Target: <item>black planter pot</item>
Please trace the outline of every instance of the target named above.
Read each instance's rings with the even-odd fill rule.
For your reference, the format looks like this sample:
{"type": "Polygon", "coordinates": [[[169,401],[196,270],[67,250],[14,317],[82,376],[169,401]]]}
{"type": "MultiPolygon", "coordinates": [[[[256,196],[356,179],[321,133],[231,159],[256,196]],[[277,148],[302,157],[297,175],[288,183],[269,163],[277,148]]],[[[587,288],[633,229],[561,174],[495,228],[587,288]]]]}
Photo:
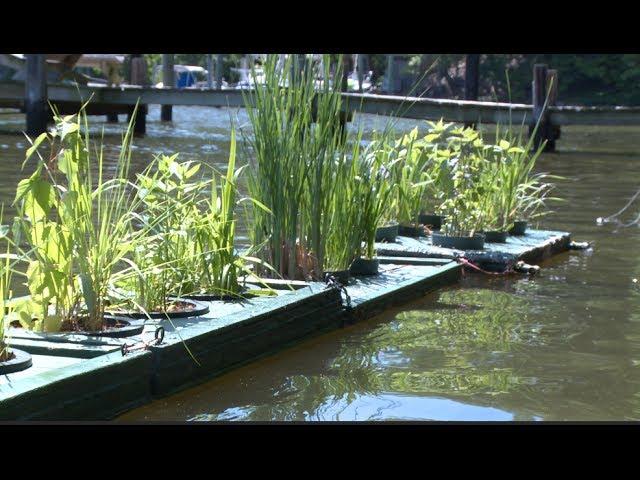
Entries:
{"type": "Polygon", "coordinates": [[[32,366],[32,358],[30,354],[24,351],[10,347],[9,351],[11,355],[12,353],[12,358],[2,362],[0,362],[0,375],[18,372],[26,369],[32,366]]]}
{"type": "MultiPolygon", "coordinates": [[[[75,330],[48,332],[36,332],[39,334],[57,337],[64,337],[70,335],[78,335],[96,337],[122,338],[141,334],[144,328],[144,324],[131,324],[131,318],[127,318],[106,313],[103,319],[106,329],[97,331],[75,330]]],[[[10,331],[18,331],[23,330],[21,326],[15,325],[13,321],[10,331]]]]}
{"type": "Polygon", "coordinates": [[[440,230],[443,222],[444,222],[445,218],[444,216],[432,214],[419,214],[419,222],[423,225],[429,226],[432,230],[440,230]]]}
{"type": "Polygon", "coordinates": [[[360,258],[355,259],[350,268],[350,275],[377,275],[379,267],[379,261],[376,257],[372,259],[360,258]]]}
{"type": "Polygon", "coordinates": [[[508,232],[510,235],[519,236],[525,235],[527,227],[527,221],[515,221],[514,224],[513,228],[508,232]]]}
{"type": "Polygon", "coordinates": [[[472,237],[466,237],[450,236],[438,233],[433,233],[432,238],[432,242],[434,246],[438,246],[446,248],[451,248],[461,250],[482,250],[484,247],[485,235],[477,233],[472,237]]]}
{"type": "Polygon", "coordinates": [[[399,225],[398,223],[390,225],[377,228],[375,242],[387,242],[391,243],[396,241],[396,238],[398,234],[399,225]]]}
{"type": "Polygon", "coordinates": [[[481,232],[485,237],[485,242],[492,243],[506,243],[507,238],[509,233],[505,231],[489,231],[487,232],[481,232]]]}
{"type": "Polygon", "coordinates": [[[425,237],[426,235],[423,228],[421,227],[408,226],[400,225],[398,228],[398,234],[402,236],[415,237],[425,237]]]}
{"type": "Polygon", "coordinates": [[[61,333],[68,334],[105,337],[116,338],[128,337],[141,334],[144,327],[144,325],[132,325],[130,320],[121,316],[109,315],[105,315],[104,319],[107,329],[95,332],[87,331],[81,331],[59,332],[61,333]]]}
{"type": "Polygon", "coordinates": [[[162,312],[156,311],[152,312],[148,312],[148,316],[142,312],[136,311],[117,311],[111,312],[115,315],[136,319],[145,319],[149,318],[154,319],[174,319],[185,318],[203,315],[209,313],[209,306],[196,300],[174,297],[172,297],[168,300],[180,301],[193,304],[194,308],[190,310],[179,311],[175,312],[162,312]]]}
{"type": "Polygon", "coordinates": [[[342,270],[340,271],[326,271],[324,274],[324,280],[326,281],[331,276],[338,282],[343,285],[347,284],[350,278],[350,270],[342,270]]]}

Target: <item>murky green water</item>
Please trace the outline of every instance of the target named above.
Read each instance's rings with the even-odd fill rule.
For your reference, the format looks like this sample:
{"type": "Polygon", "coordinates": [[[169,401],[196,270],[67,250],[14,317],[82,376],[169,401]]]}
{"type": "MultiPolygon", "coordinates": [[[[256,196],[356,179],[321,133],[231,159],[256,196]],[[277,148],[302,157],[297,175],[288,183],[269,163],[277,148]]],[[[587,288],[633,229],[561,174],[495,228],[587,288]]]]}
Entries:
{"type": "MultiPolygon", "coordinates": [[[[571,231],[577,241],[593,241],[594,250],[562,254],[544,263],[538,277],[488,278],[474,275],[466,278],[461,286],[438,292],[360,324],[328,334],[237,370],[201,386],[158,401],[122,416],[120,420],[615,420],[640,419],[640,289],[631,279],[640,277],[640,229],[596,225],[595,219],[618,211],[640,186],[640,128],[565,128],[556,153],[543,156],[539,168],[567,177],[557,192],[569,201],[542,223],[544,227],[571,231]]],[[[228,150],[228,111],[223,109],[174,108],[174,126],[160,125],[158,110],[151,108],[148,137],[138,141],[139,162],[146,162],[154,152],[185,152],[183,158],[198,157],[223,168],[228,150]]],[[[26,142],[15,135],[0,134],[0,201],[11,200],[26,142]]],[[[0,128],[12,131],[22,127],[23,116],[2,116],[0,128]]],[[[114,136],[119,127],[108,126],[108,132],[114,136]]],[[[628,218],[640,212],[640,201],[628,218]]],[[[412,123],[403,120],[401,127],[410,128],[412,123]]],[[[370,117],[365,119],[368,126],[376,122],[370,117]]]]}

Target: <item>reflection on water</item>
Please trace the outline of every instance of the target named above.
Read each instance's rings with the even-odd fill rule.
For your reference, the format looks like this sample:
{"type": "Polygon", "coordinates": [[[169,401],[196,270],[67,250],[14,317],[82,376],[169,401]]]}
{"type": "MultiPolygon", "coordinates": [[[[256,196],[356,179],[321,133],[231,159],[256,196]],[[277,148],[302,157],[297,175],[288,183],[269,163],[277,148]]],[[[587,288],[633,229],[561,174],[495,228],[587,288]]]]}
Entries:
{"type": "MultiPolygon", "coordinates": [[[[535,277],[488,278],[476,275],[466,276],[462,286],[440,291],[363,323],[325,335],[239,369],[210,382],[126,414],[120,420],[640,420],[640,289],[631,279],[640,277],[640,228],[617,229],[614,225],[596,226],[595,219],[617,212],[640,186],[640,128],[564,127],[558,153],[543,156],[539,169],[567,177],[556,192],[568,201],[542,223],[542,227],[572,231],[576,240],[593,242],[594,250],[561,254],[543,263],[541,273],[535,277]]],[[[156,153],[181,153],[183,159],[197,158],[224,170],[228,152],[230,113],[246,131],[246,115],[223,109],[174,107],[174,124],[160,124],[158,108],[151,107],[147,137],[137,140],[136,162],[140,168],[156,153]]],[[[16,133],[0,133],[0,202],[12,200],[26,141],[16,133]]],[[[0,131],[18,131],[23,126],[24,116],[0,116],[0,131]]],[[[123,125],[104,125],[108,140],[116,144],[123,125]]],[[[382,125],[382,120],[369,116],[358,116],[368,130],[382,125]]],[[[403,120],[398,127],[409,130],[415,122],[403,120]]],[[[640,208],[640,203],[627,217],[633,218],[640,208]]]]}

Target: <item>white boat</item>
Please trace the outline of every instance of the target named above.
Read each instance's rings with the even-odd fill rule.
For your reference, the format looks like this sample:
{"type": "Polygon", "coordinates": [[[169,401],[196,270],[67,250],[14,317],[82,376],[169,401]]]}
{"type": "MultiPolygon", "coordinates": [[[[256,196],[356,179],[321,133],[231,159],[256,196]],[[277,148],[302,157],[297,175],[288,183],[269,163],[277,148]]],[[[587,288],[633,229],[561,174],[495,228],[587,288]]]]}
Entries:
{"type": "MultiPolygon", "coordinates": [[[[198,89],[209,88],[208,77],[208,71],[202,67],[189,65],[174,65],[174,83],[173,88],[184,89],[198,89]]],[[[154,69],[153,75],[154,81],[162,77],[162,65],[156,65],[154,69]]],[[[156,88],[164,88],[164,81],[158,81],[154,84],[156,88]]],[[[229,86],[223,79],[221,89],[229,88],[229,86]]],[[[214,79],[212,82],[212,88],[218,88],[217,83],[214,79]]]]}

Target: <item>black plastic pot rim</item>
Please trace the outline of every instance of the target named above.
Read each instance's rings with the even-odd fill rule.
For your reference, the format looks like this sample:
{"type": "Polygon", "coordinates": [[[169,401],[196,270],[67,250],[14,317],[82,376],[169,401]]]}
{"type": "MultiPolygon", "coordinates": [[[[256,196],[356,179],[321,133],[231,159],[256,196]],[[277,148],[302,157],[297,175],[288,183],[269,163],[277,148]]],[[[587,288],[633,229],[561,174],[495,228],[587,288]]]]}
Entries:
{"type": "Polygon", "coordinates": [[[505,243],[508,236],[508,231],[483,231],[478,233],[485,235],[485,241],[491,243],[505,243]]]}
{"type": "Polygon", "coordinates": [[[435,220],[440,220],[440,222],[446,218],[444,217],[446,216],[433,213],[421,213],[418,218],[423,220],[426,218],[424,217],[429,217],[435,220]]]}
{"type": "Polygon", "coordinates": [[[158,311],[148,312],[148,314],[138,311],[116,311],[110,312],[110,314],[135,319],[173,319],[186,318],[204,315],[209,312],[209,306],[197,300],[180,297],[169,297],[168,301],[180,301],[193,304],[195,308],[191,310],[180,311],[176,312],[164,312],[158,311]]]}
{"type": "Polygon", "coordinates": [[[418,225],[419,226],[411,225],[399,225],[399,234],[404,235],[420,237],[427,236],[426,232],[424,230],[424,226],[418,225]]]}
{"type": "Polygon", "coordinates": [[[355,259],[350,268],[350,275],[377,275],[379,266],[379,260],[375,255],[373,258],[359,257],[355,259]]]}
{"type": "Polygon", "coordinates": [[[458,236],[450,235],[439,232],[435,232],[434,231],[433,236],[437,236],[450,238],[455,239],[470,239],[481,238],[479,237],[485,238],[485,234],[480,232],[476,232],[473,236],[458,236]]]}
{"type": "Polygon", "coordinates": [[[466,250],[484,250],[485,236],[479,233],[477,233],[472,236],[452,236],[434,232],[432,238],[433,245],[445,248],[468,251],[466,250]]]}
{"type": "MultiPolygon", "coordinates": [[[[58,332],[33,331],[39,335],[62,337],[73,336],[78,335],[90,337],[106,337],[117,338],[133,336],[141,333],[144,328],[144,324],[136,325],[131,324],[131,318],[127,318],[119,315],[105,314],[103,320],[107,325],[107,329],[103,330],[95,331],[78,330],[72,331],[56,331],[58,332]],[[117,323],[125,324],[120,327],[112,326],[117,323]]],[[[22,329],[22,327],[12,327],[10,328],[22,329]]]]}
{"type": "Polygon", "coordinates": [[[8,352],[13,355],[13,358],[2,362],[0,362],[0,375],[3,375],[18,372],[26,369],[32,366],[32,359],[31,355],[27,352],[18,349],[7,347],[8,352]]]}
{"type": "Polygon", "coordinates": [[[375,241],[380,241],[395,242],[397,235],[398,235],[399,225],[398,223],[382,226],[377,227],[375,235],[375,241]]]}
{"type": "Polygon", "coordinates": [[[525,235],[528,227],[528,221],[520,220],[522,221],[516,221],[515,220],[514,225],[509,231],[509,235],[520,236],[525,235]]]}

